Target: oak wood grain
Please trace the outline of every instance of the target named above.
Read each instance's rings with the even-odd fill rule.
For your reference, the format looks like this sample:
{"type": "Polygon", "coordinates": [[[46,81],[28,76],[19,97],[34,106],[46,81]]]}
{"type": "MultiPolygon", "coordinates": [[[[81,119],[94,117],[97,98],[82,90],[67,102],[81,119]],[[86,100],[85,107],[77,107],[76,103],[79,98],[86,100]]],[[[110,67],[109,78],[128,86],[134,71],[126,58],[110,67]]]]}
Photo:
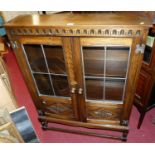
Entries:
{"type": "MultiPolygon", "coordinates": [[[[69,125],[91,128],[113,130],[123,132],[122,139],[126,139],[128,131],[128,123],[132,107],[132,103],[136,87],[138,76],[140,70],[143,53],[135,53],[137,44],[145,44],[148,29],[151,25],[151,22],[144,15],[128,13],[97,13],[73,14],[67,13],[51,15],[32,15],[20,16],[12,20],[5,25],[10,40],[13,47],[17,42],[17,47],[14,47],[14,51],[28,87],[39,113],[39,120],[42,122],[43,128],[47,126],[47,122],[52,122],[69,125]],[[67,74],[68,82],[68,88],[63,90],[63,94],[69,94],[68,98],[59,97],[60,94],[54,97],[46,95],[38,95],[36,87],[26,61],[26,58],[21,47],[23,43],[28,44],[55,46],[62,46],[64,57],[63,59],[61,54],[60,49],[54,50],[58,52],[54,54],[50,54],[50,50],[47,46],[45,52],[49,57],[47,65],[50,63],[50,72],[52,71],[54,63],[48,62],[59,58],[59,72],[56,68],[54,72],[67,74]],[[99,83],[90,79],[87,86],[92,100],[87,100],[85,95],[86,91],[85,88],[84,65],[87,65],[86,75],[96,77],[99,79],[110,77],[115,78],[119,77],[124,78],[127,73],[127,78],[124,97],[122,101],[121,98],[124,82],[115,80],[113,82],[109,80],[106,83],[107,94],[103,96],[108,98],[103,102],[102,94],[99,88],[104,86],[101,79],[99,83]],[[83,60],[83,47],[110,46],[118,46],[131,47],[131,53],[129,61],[129,70],[127,71],[126,63],[128,60],[129,54],[124,50],[109,50],[106,56],[100,51],[104,51],[103,49],[99,49],[90,56],[89,54],[93,51],[86,48],[86,56],[83,60]],[[100,99],[101,103],[94,101],[97,97],[100,99]],[[108,101],[109,98],[117,102],[108,101]],[[102,65],[107,61],[106,66],[102,65]],[[107,75],[105,74],[105,70],[107,70],[107,75]]],[[[56,78],[57,88],[65,87],[66,83],[63,78],[62,80],[56,78]]],[[[44,78],[38,80],[38,83],[46,80],[46,84],[41,88],[45,89],[49,87],[46,76],[44,74],[44,78]]],[[[39,50],[33,50],[31,53],[34,59],[34,61],[36,56],[43,57],[39,54],[39,50]]],[[[47,74],[48,70],[44,69],[43,71],[47,74]]],[[[43,66],[43,60],[40,65],[43,66]]],[[[47,89],[45,92],[48,93],[47,89]]]]}

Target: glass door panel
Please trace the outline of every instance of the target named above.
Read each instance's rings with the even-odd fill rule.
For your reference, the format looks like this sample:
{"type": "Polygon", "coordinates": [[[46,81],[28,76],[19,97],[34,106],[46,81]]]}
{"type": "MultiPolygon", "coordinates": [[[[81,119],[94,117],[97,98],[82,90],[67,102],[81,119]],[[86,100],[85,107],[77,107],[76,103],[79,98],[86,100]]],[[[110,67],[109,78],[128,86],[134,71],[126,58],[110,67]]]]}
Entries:
{"type": "Polygon", "coordinates": [[[101,46],[102,45],[96,46],[97,45],[89,46],[91,45],[87,46],[82,46],[82,50],[83,72],[84,78],[85,99],[90,101],[91,100],[93,101],[98,100],[103,102],[112,101],[122,101],[124,96],[125,85],[127,76],[128,66],[128,62],[130,54],[130,47],[128,46],[118,45],[111,46],[107,45],[101,46]]]}
{"type": "Polygon", "coordinates": [[[27,61],[28,64],[36,86],[39,96],[46,95],[53,97],[70,97],[70,91],[68,82],[68,78],[65,65],[65,61],[63,53],[63,49],[62,46],[44,45],[24,44],[23,43],[23,48],[27,61]]]}
{"type": "Polygon", "coordinates": [[[116,101],[122,101],[123,95],[124,86],[125,82],[125,79],[116,79],[110,78],[112,79],[106,79],[105,82],[105,91],[106,89],[105,94],[105,100],[116,101]]]}
{"type": "Polygon", "coordinates": [[[56,96],[62,96],[69,97],[70,95],[70,91],[68,81],[67,76],[55,76],[51,75],[51,77],[53,81],[53,85],[55,92],[56,96]]]}
{"type": "Polygon", "coordinates": [[[105,54],[104,55],[105,50],[104,52],[104,47],[83,47],[83,51],[84,67],[85,75],[88,76],[104,76],[104,56],[105,54]]]}
{"type": "Polygon", "coordinates": [[[125,78],[126,76],[128,60],[129,52],[129,47],[111,46],[113,47],[108,46],[106,50],[106,76],[123,77],[125,78]]]}
{"type": "Polygon", "coordinates": [[[86,99],[89,100],[103,100],[103,83],[104,85],[103,80],[101,77],[101,79],[91,78],[85,78],[86,86],[86,99]]]}
{"type": "Polygon", "coordinates": [[[48,74],[40,74],[34,73],[33,75],[39,92],[39,94],[46,95],[54,95],[54,93],[52,89],[52,86],[48,83],[50,83],[50,80],[48,74]]]}
{"type": "Polygon", "coordinates": [[[104,62],[105,56],[105,48],[101,46],[87,46],[89,47],[84,47],[82,48],[83,56],[84,70],[83,68],[85,83],[85,96],[86,100],[103,100],[103,94],[104,88],[103,90],[104,80],[104,75],[105,69],[104,71],[105,65],[104,67],[105,60],[104,62]]]}
{"type": "Polygon", "coordinates": [[[51,73],[62,74],[66,74],[65,62],[63,53],[63,49],[62,46],[55,46],[47,45],[43,45],[44,49],[48,64],[49,70],[51,73]]]}
{"type": "Polygon", "coordinates": [[[44,57],[42,51],[41,45],[37,45],[31,44],[32,45],[25,44],[27,45],[24,45],[25,52],[27,56],[29,63],[31,67],[31,70],[35,72],[47,72],[47,68],[46,66],[44,57]]]}

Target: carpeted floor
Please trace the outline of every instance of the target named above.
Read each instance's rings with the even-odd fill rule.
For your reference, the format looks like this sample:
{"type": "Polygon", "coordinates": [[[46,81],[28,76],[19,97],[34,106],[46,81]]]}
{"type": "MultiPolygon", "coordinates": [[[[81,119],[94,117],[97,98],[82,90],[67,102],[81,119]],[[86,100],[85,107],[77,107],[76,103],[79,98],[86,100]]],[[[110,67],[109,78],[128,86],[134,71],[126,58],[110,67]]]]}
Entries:
{"type": "MultiPolygon", "coordinates": [[[[121,141],[103,138],[74,134],[65,133],[53,131],[44,131],[42,130],[39,122],[38,123],[37,115],[32,99],[28,91],[18,66],[14,54],[11,52],[5,56],[5,61],[7,65],[12,85],[19,106],[25,106],[28,112],[34,127],[39,138],[41,142],[62,143],[72,143],[76,142],[81,143],[103,143],[108,142],[106,143],[113,142],[121,142],[121,141]]],[[[153,117],[154,119],[155,117],[155,108],[148,112],[140,129],[138,131],[137,126],[139,115],[138,111],[134,106],[133,108],[130,121],[130,129],[127,142],[144,143],[144,142],[149,143],[155,142],[155,124],[152,124],[153,117]]],[[[73,128],[82,130],[89,131],[89,129],[77,128],[73,128]]],[[[56,126],[61,126],[56,124],[51,124],[51,125],[56,126]]],[[[68,128],[72,128],[74,127],[70,127],[64,126],[63,127],[68,128]]],[[[97,132],[102,132],[100,131],[94,130],[97,132]]],[[[103,133],[106,131],[102,131],[103,133]]]]}

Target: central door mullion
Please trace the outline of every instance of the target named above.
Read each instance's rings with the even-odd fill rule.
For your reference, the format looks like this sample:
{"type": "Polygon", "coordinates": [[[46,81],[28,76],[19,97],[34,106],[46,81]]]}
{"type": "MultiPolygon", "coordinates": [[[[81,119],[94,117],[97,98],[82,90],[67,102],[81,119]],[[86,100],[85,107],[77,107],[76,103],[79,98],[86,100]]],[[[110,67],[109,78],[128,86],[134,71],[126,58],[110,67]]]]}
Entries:
{"type": "Polygon", "coordinates": [[[106,57],[107,47],[105,45],[104,52],[104,73],[103,86],[103,100],[105,100],[105,91],[107,90],[105,90],[106,76],[106,57]]]}

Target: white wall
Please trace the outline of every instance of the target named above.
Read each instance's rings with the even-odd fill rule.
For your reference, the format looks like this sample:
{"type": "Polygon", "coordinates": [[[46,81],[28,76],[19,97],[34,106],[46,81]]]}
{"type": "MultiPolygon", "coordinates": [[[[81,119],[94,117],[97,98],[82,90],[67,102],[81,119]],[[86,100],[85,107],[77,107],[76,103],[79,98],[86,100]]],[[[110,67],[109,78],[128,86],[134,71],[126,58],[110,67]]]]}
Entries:
{"type": "Polygon", "coordinates": [[[5,21],[6,22],[12,19],[13,18],[14,18],[19,15],[26,14],[38,14],[38,11],[2,11],[1,13],[5,21]]]}

